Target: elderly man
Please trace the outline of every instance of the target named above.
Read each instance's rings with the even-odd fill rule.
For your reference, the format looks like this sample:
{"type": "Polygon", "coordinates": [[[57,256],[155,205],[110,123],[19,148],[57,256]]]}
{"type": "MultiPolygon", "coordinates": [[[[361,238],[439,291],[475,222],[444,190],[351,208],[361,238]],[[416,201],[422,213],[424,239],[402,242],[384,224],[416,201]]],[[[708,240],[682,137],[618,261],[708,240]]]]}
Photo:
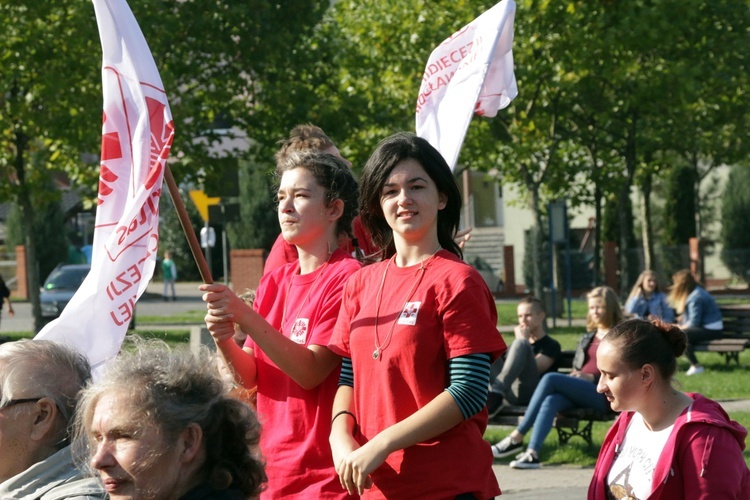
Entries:
{"type": "Polygon", "coordinates": [[[10,498],[28,500],[97,499],[106,498],[103,488],[97,478],[84,478],[74,465],[69,444],[69,427],[75,407],[78,393],[90,377],[90,367],[85,358],[74,351],[48,340],[21,340],[0,345],[0,499],[10,498]]]}

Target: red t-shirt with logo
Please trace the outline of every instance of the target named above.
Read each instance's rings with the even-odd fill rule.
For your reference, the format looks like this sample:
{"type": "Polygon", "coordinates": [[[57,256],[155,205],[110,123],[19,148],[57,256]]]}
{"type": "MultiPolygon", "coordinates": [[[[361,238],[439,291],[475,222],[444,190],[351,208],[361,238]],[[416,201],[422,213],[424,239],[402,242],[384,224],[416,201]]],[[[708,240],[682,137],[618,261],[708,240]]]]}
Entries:
{"type": "MultiPolygon", "coordinates": [[[[265,458],[268,486],[262,498],[349,498],[341,486],[334,468],[329,442],[330,425],[333,399],[337,388],[339,369],[334,370],[318,387],[308,390],[301,387],[277,367],[249,337],[246,346],[253,348],[257,365],[257,412],[262,425],[261,450],[265,458]]],[[[299,344],[327,346],[340,308],[343,287],[348,277],[361,267],[360,263],[341,250],[336,250],[326,264],[309,274],[299,275],[298,262],[285,265],[262,278],[256,293],[254,309],[279,331],[299,344]]]]}
{"type": "MultiPolygon", "coordinates": [[[[393,262],[385,261],[361,268],[347,283],[339,316],[329,347],[335,352],[351,358],[354,376],[354,406],[363,442],[416,412],[445,390],[449,383],[448,359],[478,353],[490,353],[493,360],[505,351],[506,345],[496,328],[497,316],[494,300],[481,276],[472,268],[449,252],[441,251],[425,263],[424,273],[418,265],[399,269],[393,262]],[[372,356],[378,345],[382,347],[377,360],[372,356]],[[378,327],[377,341],[374,332],[376,316],[378,327]]],[[[464,493],[472,493],[478,498],[491,498],[501,493],[492,469],[493,458],[489,444],[483,439],[488,417],[485,409],[433,439],[390,454],[385,463],[371,474],[375,486],[364,493],[367,498],[451,498],[464,493]]]]}

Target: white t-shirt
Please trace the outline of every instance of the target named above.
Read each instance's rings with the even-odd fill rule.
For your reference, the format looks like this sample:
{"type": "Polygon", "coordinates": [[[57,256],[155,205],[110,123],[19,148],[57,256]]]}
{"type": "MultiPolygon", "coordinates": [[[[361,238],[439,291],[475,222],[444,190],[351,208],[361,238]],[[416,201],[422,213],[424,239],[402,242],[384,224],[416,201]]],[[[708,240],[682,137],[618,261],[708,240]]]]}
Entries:
{"type": "Polygon", "coordinates": [[[621,447],[607,477],[607,487],[613,498],[647,499],[652,490],[653,472],[663,448],[671,433],[673,425],[660,431],[655,432],[648,429],[639,413],[635,413],[629,424],[621,447]]]}

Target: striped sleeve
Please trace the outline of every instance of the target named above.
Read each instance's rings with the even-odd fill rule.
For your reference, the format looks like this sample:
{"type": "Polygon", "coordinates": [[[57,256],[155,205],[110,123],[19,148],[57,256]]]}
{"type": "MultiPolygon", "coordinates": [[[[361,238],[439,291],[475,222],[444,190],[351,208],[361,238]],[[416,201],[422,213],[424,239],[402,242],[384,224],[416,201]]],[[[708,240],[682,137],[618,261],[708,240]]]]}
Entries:
{"type": "Polygon", "coordinates": [[[339,386],[343,385],[348,386],[354,388],[353,370],[351,358],[343,357],[342,362],[341,370],[338,384],[339,386]]]}
{"type": "Polygon", "coordinates": [[[481,410],[486,405],[490,374],[491,356],[487,353],[477,353],[449,359],[450,385],[446,389],[454,398],[465,419],[470,418],[481,410]]]}

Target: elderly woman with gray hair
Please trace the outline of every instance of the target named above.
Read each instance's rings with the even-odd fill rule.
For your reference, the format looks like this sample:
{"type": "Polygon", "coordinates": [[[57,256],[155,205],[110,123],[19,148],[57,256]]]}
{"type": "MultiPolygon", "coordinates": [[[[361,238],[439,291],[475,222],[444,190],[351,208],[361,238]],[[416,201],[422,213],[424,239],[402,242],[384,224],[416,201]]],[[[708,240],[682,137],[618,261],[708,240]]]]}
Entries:
{"type": "Polygon", "coordinates": [[[110,499],[155,498],[173,498],[183,500],[245,499],[259,496],[266,479],[263,464],[258,456],[259,424],[251,408],[229,395],[229,390],[218,372],[216,358],[205,349],[195,355],[184,349],[171,349],[162,342],[138,341],[133,349],[126,349],[113,363],[102,377],[83,391],[78,408],[77,421],[78,443],[88,446],[89,465],[98,472],[110,499]]]}

